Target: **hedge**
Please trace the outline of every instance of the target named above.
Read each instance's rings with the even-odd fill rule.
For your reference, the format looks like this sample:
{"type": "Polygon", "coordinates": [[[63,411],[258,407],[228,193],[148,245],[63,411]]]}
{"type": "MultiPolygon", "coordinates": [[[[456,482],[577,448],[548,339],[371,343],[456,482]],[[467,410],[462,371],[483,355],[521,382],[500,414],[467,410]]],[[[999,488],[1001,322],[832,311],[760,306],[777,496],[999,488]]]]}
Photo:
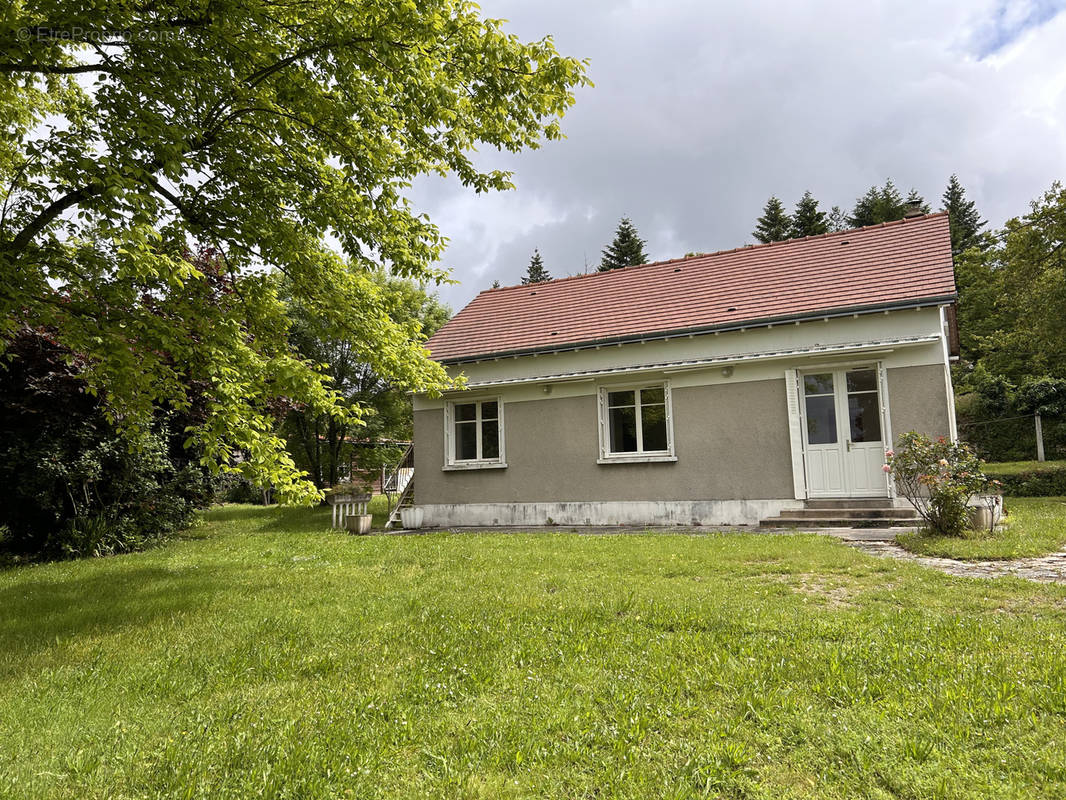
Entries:
{"type": "Polygon", "coordinates": [[[1022,497],[1066,496],[1066,467],[1050,467],[1009,474],[986,471],[987,476],[1002,483],[1002,491],[1005,496],[1022,497]]]}

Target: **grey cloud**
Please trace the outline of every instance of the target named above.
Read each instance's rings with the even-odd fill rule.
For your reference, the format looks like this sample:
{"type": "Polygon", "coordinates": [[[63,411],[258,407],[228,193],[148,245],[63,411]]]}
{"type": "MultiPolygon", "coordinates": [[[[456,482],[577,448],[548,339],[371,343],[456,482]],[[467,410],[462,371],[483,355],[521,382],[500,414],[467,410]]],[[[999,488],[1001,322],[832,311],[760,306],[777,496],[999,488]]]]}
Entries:
{"type": "Polygon", "coordinates": [[[452,240],[444,259],[461,285],[441,288],[441,296],[457,309],[496,278],[505,284],[518,281],[535,246],[555,277],[582,272],[585,256],[593,269],[620,216],[632,216],[654,259],[744,245],[767,195],[776,193],[790,206],[809,187],[822,204],[848,207],[865,188],[892,176],[904,190],[915,187],[936,205],[949,175],[955,171],[994,225],[1025,210],[1027,202],[1062,174],[1066,156],[1066,81],[1060,68],[1059,42],[1066,39],[1066,15],[1053,15],[1043,3],[852,3],[786,4],[770,1],[751,3],[482,3],[486,15],[511,19],[508,28],[527,40],[552,33],[561,52],[589,59],[594,88],[582,90],[563,127],[568,138],[519,155],[484,153],[483,163],[515,170],[516,191],[481,197],[439,178],[418,183],[413,197],[452,240]]]}

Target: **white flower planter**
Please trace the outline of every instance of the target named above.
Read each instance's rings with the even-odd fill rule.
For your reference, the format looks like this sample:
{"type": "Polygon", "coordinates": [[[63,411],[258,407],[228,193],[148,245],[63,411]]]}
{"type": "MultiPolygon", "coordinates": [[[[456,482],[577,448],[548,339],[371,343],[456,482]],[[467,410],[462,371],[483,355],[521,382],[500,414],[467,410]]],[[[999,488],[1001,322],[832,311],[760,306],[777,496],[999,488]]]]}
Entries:
{"type": "Polygon", "coordinates": [[[424,510],[418,507],[410,507],[408,508],[402,508],[400,512],[402,526],[406,529],[419,529],[423,526],[424,510]]]}
{"type": "Polygon", "coordinates": [[[372,520],[372,515],[368,514],[364,515],[350,515],[345,518],[346,527],[350,532],[361,535],[369,534],[371,530],[372,520]]]}

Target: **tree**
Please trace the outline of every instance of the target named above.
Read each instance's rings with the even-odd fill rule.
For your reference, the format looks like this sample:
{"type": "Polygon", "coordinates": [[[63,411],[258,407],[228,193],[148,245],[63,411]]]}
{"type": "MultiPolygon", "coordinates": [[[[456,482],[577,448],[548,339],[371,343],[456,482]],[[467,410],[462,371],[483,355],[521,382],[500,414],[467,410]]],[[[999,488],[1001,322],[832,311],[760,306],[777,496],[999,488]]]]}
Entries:
{"type": "Polygon", "coordinates": [[[757,219],[757,225],[752,235],[762,243],[768,243],[776,241],[782,241],[789,238],[792,222],[780,200],[775,196],[771,196],[764,207],[762,216],[757,219]]]}
{"type": "Polygon", "coordinates": [[[900,194],[891,179],[887,179],[883,187],[871,186],[863,196],[858,198],[848,220],[849,226],[857,228],[902,219],[907,211],[907,202],[900,194]]]}
{"type": "Polygon", "coordinates": [[[501,285],[498,279],[494,280],[491,286],[491,288],[495,289],[496,288],[500,288],[501,285]]]}
{"type": "Polygon", "coordinates": [[[320,496],[290,459],[271,415],[279,402],[293,401],[359,425],[362,408],[346,406],[323,372],[293,353],[288,341],[288,322],[270,270],[284,272],[296,299],[314,309],[334,338],[352,343],[376,373],[413,391],[437,392],[450,383],[408,328],[393,322],[374,272],[381,267],[421,283],[445,279],[445,271],[433,265],[445,244],[439,230],[403,196],[416,176],[426,173],[453,174],[476,191],[510,188],[509,173],[476,168],[469,154],[482,145],[517,151],[560,136],[559,120],[586,79],[584,63],[558,55],[550,38],[524,44],[462,0],[417,4],[370,0],[280,5],[274,0],[86,4],[57,0],[46,4],[16,3],[0,19],[0,125],[5,130],[0,155],[0,345],[22,326],[50,329],[62,345],[85,356],[83,378],[106,400],[108,416],[133,437],[159,404],[188,405],[191,384],[205,385],[207,414],[187,438],[216,469],[240,469],[287,500],[308,502],[320,496]],[[184,256],[190,241],[213,250],[217,261],[207,274],[184,256]],[[212,294],[213,304],[192,302],[197,294],[212,294]],[[176,295],[167,315],[153,313],[176,295]],[[238,468],[230,458],[238,450],[246,456],[238,468]]]}
{"type": "Polygon", "coordinates": [[[623,217],[617,226],[614,240],[602,252],[602,259],[597,271],[602,272],[624,267],[647,263],[649,259],[644,250],[645,241],[641,239],[631,221],[628,217],[623,217]]]}
{"type": "Polygon", "coordinates": [[[953,253],[957,256],[969,248],[977,245],[981,238],[981,229],[987,225],[987,220],[982,220],[974,201],[966,199],[965,191],[955,174],[952,174],[942,197],[943,209],[949,213],[952,248],[953,253]]]}
{"type": "MultiPolygon", "coordinates": [[[[310,408],[295,408],[287,414],[284,426],[287,441],[298,467],[305,470],[318,488],[337,485],[350,462],[360,460],[353,451],[353,440],[358,439],[371,447],[389,439],[405,441],[411,438],[411,403],[407,392],[376,371],[363,355],[363,349],[346,340],[333,338],[330,326],[315,315],[314,310],[297,301],[291,301],[289,314],[293,321],[290,331],[290,342],[302,358],[322,365],[345,406],[365,409],[363,425],[355,426],[345,419],[310,408]]],[[[450,310],[414,282],[377,273],[374,277],[386,299],[390,320],[409,329],[416,341],[425,341],[450,317],[450,310]]],[[[283,280],[280,293],[287,298],[292,293],[283,280]]]]}
{"type": "Polygon", "coordinates": [[[527,285],[530,284],[544,282],[551,280],[550,274],[544,267],[542,258],[537,249],[535,249],[531,257],[527,270],[527,274],[522,279],[522,283],[527,285]]]}
{"type": "Polygon", "coordinates": [[[828,232],[839,232],[849,229],[849,221],[848,216],[839,206],[834,205],[828,214],[827,219],[828,232]]]}
{"type": "Polygon", "coordinates": [[[814,236],[826,233],[829,229],[829,224],[826,213],[819,209],[817,200],[813,196],[810,191],[805,191],[797,205],[791,219],[790,238],[801,238],[807,236],[814,236]]]}
{"type": "Polygon", "coordinates": [[[1021,218],[1011,219],[986,247],[966,249],[955,262],[959,295],[959,325],[963,359],[970,364],[984,366],[990,374],[1007,378],[1017,386],[1030,378],[1066,378],[1066,316],[1061,312],[1066,305],[1066,188],[1056,182],[1044,195],[1032,203],[1030,212],[1021,218]]]}
{"type": "Polygon", "coordinates": [[[905,200],[905,214],[915,211],[926,214],[930,213],[931,208],[917,190],[912,188],[909,192],[905,200]]]}

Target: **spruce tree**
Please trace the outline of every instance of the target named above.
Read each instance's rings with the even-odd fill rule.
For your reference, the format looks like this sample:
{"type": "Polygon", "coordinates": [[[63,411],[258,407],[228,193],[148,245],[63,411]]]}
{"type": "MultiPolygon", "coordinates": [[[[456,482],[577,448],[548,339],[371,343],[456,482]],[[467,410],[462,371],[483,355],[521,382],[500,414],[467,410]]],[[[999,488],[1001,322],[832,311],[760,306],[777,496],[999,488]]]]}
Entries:
{"type": "Polygon", "coordinates": [[[601,263],[597,270],[603,272],[619,268],[647,263],[648,258],[644,250],[645,241],[641,239],[631,221],[628,217],[624,217],[620,220],[613,242],[603,249],[601,263]]]}
{"type": "Polygon", "coordinates": [[[982,220],[974,201],[966,199],[964,190],[956,175],[953,174],[942,197],[943,209],[949,213],[952,249],[955,256],[979,243],[981,230],[987,224],[987,220],[982,220]]]}
{"type": "MultiPolygon", "coordinates": [[[[901,195],[891,179],[887,179],[883,187],[872,186],[862,197],[858,198],[848,221],[850,227],[859,227],[902,219],[907,211],[907,202],[901,195]]],[[[916,192],[911,192],[920,201],[916,192]]]]}
{"type": "Polygon", "coordinates": [[[491,286],[492,289],[500,288],[501,285],[499,280],[497,279],[498,280],[494,280],[491,286]]]}
{"type": "Polygon", "coordinates": [[[771,196],[763,209],[763,215],[757,219],[757,225],[752,235],[764,244],[789,238],[792,222],[780,200],[775,196],[771,196]]]}
{"type": "Polygon", "coordinates": [[[806,191],[796,206],[791,219],[790,237],[795,238],[801,238],[807,236],[815,236],[828,232],[829,226],[826,213],[819,209],[817,200],[813,197],[810,191],[806,191]]]}
{"type": "Polygon", "coordinates": [[[527,270],[527,274],[522,279],[522,284],[526,285],[543,282],[551,280],[551,276],[544,267],[542,259],[538,249],[535,249],[532,255],[527,270]]]}
{"type": "Polygon", "coordinates": [[[834,204],[827,216],[827,226],[829,232],[839,232],[849,229],[849,219],[847,214],[838,206],[834,204]]]}

